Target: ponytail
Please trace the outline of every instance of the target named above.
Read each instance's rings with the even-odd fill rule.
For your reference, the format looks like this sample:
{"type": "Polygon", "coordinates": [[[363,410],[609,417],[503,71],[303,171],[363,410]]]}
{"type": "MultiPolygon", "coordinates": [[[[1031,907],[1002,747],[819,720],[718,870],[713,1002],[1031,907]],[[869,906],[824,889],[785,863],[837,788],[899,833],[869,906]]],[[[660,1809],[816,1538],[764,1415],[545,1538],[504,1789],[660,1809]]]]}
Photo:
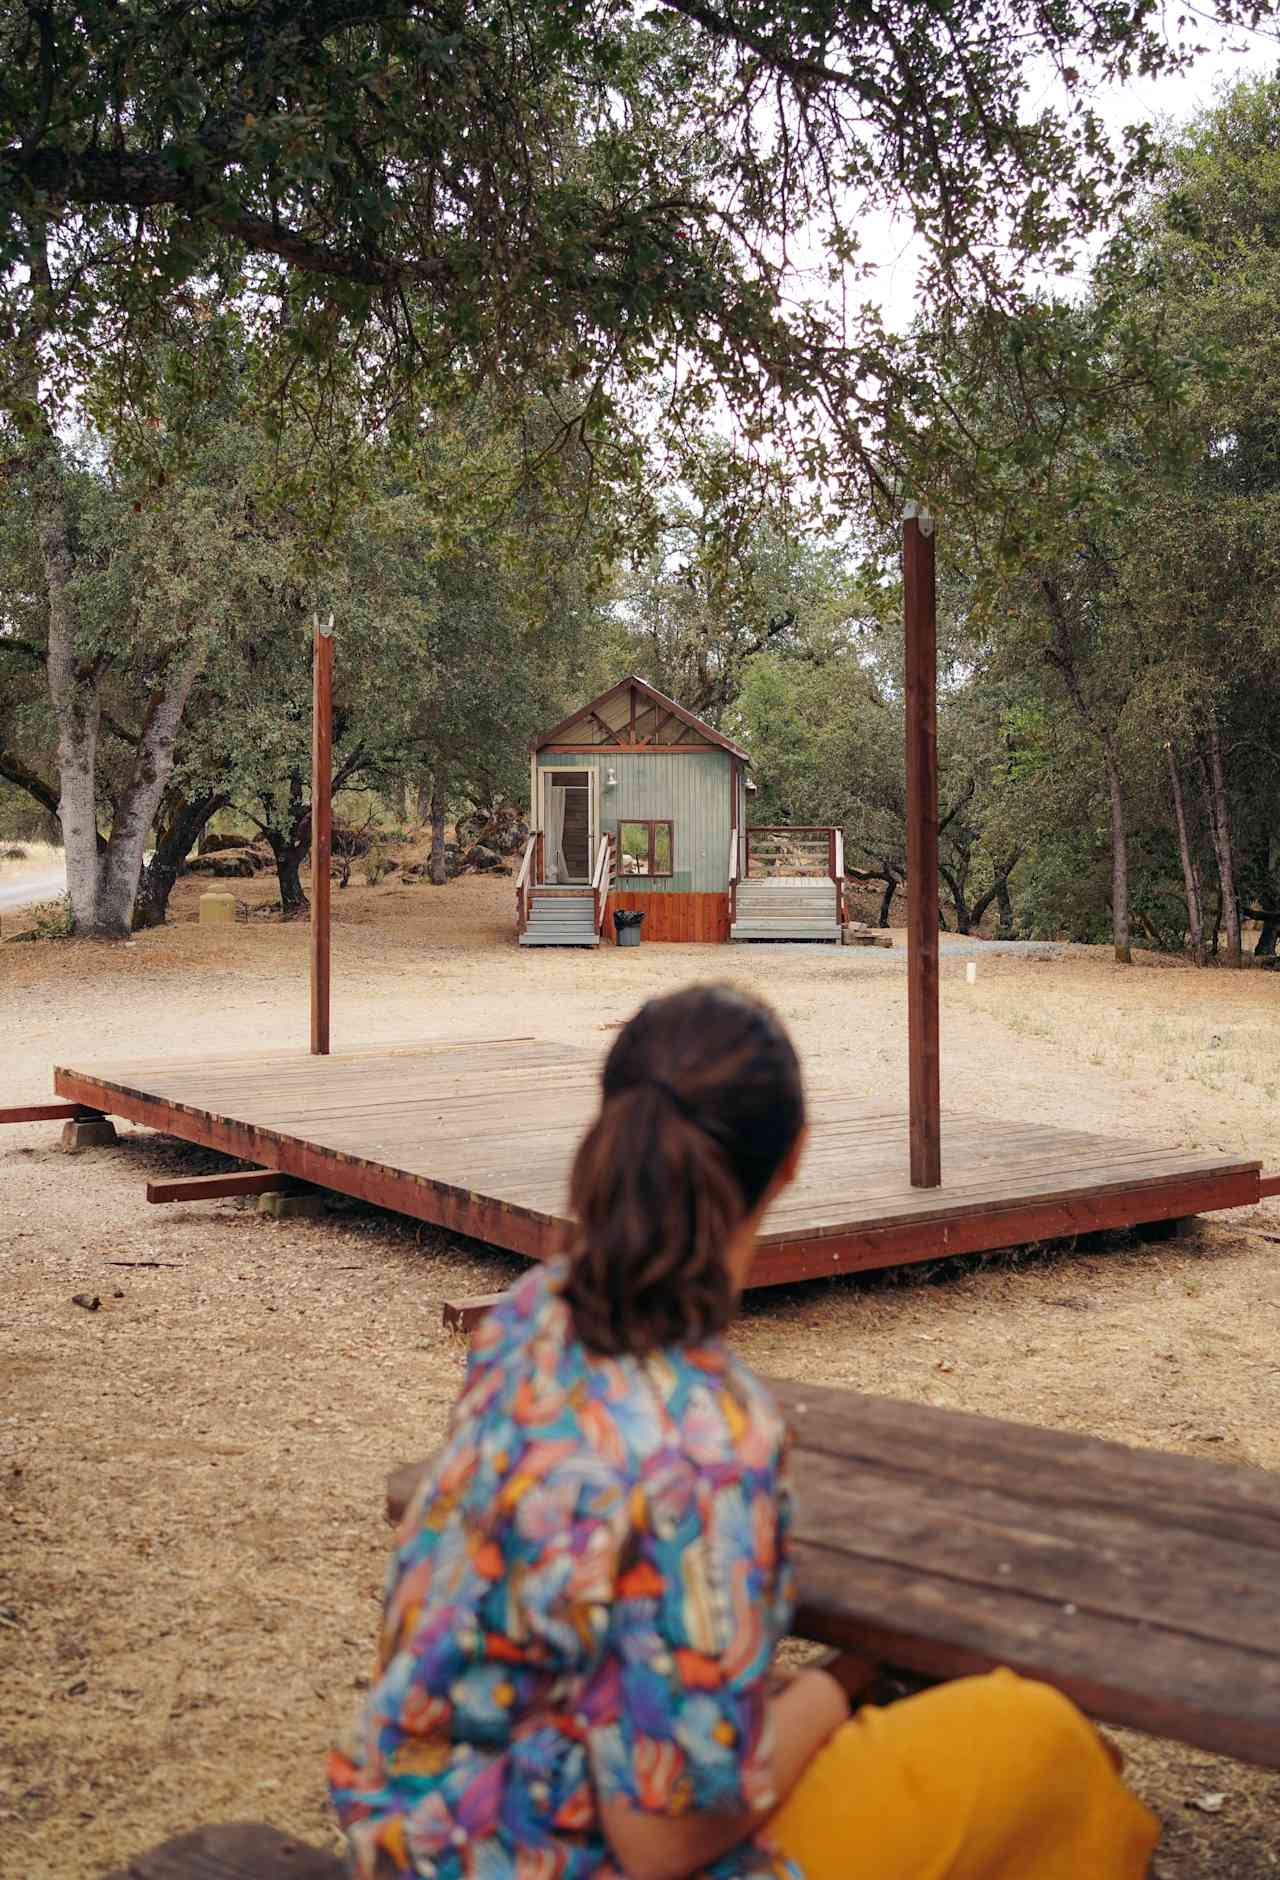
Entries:
{"type": "Polygon", "coordinates": [[[571,1179],[571,1200],[576,1220],[574,1255],[565,1290],[579,1338],[596,1352],[645,1354],[666,1346],[698,1343],[724,1330],[736,1303],[726,1250],[741,1221],[759,1200],[803,1125],[803,1102],[795,1054],[779,1023],[765,1008],[722,989],[703,987],[649,1002],[620,1034],[605,1065],[602,1109],[578,1148],[571,1179]]]}

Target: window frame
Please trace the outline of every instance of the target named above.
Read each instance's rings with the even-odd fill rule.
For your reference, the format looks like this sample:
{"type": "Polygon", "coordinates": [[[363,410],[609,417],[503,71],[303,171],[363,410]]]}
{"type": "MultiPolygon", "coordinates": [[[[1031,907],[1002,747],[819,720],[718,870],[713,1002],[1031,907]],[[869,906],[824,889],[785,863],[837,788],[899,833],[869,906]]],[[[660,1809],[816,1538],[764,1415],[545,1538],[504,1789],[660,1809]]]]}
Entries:
{"type": "Polygon", "coordinates": [[[625,881],[672,879],[675,873],[675,853],[674,820],[670,818],[649,819],[634,817],[619,817],[617,827],[618,858],[618,878],[625,881]],[[648,831],[647,871],[628,871],[624,866],[623,830],[628,827],[643,827],[648,831]],[[670,866],[664,871],[656,867],[657,831],[661,827],[668,831],[669,858],[670,866]]]}

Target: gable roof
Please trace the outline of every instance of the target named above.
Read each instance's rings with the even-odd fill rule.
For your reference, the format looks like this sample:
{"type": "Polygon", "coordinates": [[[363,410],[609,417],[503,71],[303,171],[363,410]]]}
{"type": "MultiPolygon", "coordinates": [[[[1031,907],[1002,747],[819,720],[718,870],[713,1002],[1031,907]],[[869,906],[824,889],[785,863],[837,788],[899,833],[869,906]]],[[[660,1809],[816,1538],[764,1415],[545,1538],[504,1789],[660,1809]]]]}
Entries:
{"type": "Polygon", "coordinates": [[[571,742],[589,743],[603,748],[632,742],[627,734],[634,723],[637,743],[697,745],[700,741],[711,744],[748,763],[749,754],[725,735],[634,674],[630,674],[530,742],[533,752],[556,743],[571,742]],[[660,738],[654,734],[673,721],[680,727],[678,737],[660,738]],[[649,735],[641,738],[639,726],[648,721],[649,735]],[[571,738],[568,734],[580,728],[582,736],[571,738]],[[618,704],[623,708],[619,719],[618,704]]]}

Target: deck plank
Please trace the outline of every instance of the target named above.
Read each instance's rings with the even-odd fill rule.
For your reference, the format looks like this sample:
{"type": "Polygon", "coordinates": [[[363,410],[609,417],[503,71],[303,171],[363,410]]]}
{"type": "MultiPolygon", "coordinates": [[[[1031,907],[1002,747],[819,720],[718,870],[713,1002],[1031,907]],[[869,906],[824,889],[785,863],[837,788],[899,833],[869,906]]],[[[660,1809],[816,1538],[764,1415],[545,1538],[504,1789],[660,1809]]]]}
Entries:
{"type": "MultiPolygon", "coordinates": [[[[561,1243],[566,1229],[568,1176],[575,1147],[598,1102],[600,1050],[523,1037],[363,1049],[319,1059],[303,1052],[245,1054],[213,1059],[115,1059],[56,1068],[53,1081],[60,1095],[282,1171],[541,1258],[561,1243]]],[[[811,1141],[799,1179],[767,1216],[753,1284],[968,1251],[1080,1231],[1257,1200],[1257,1162],[1019,1120],[1007,1124],[977,1115],[944,1115],[943,1187],[924,1191],[910,1188],[905,1115],[866,1108],[857,1093],[827,1080],[810,1088],[811,1141]]]]}

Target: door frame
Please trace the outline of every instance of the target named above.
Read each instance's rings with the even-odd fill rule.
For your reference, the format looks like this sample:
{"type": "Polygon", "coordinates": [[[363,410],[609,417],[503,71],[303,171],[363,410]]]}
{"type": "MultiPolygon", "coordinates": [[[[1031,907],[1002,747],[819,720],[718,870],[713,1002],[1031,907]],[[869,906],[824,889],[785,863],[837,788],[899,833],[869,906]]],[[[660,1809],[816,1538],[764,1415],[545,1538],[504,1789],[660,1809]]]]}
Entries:
{"type": "Polygon", "coordinates": [[[560,886],[590,886],[599,838],[599,778],[595,769],[582,766],[548,764],[540,767],[539,801],[538,808],[540,827],[544,833],[547,827],[546,806],[546,792],[555,776],[560,775],[585,776],[587,780],[588,816],[586,874],[560,886]]]}

